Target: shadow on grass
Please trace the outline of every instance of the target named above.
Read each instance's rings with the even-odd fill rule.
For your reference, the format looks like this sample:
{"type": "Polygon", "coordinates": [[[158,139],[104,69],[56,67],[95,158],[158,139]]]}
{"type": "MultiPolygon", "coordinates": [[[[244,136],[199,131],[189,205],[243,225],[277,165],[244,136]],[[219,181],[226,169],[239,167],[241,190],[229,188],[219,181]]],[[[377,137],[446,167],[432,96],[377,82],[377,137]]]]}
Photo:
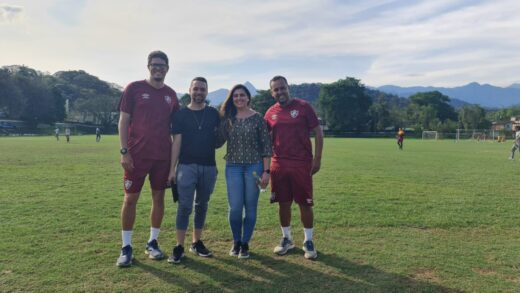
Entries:
{"type": "MultiPolygon", "coordinates": [[[[173,286],[179,287],[183,289],[196,288],[197,284],[191,281],[179,276],[179,273],[174,270],[165,270],[152,265],[146,264],[148,263],[138,261],[134,258],[133,266],[147,272],[168,283],[173,286]]],[[[216,288],[210,288],[208,289],[218,289],[216,288]]]]}
{"type": "Polygon", "coordinates": [[[301,250],[296,249],[286,256],[268,256],[260,254],[251,254],[251,259],[243,260],[227,256],[215,257],[211,260],[195,257],[184,258],[181,265],[173,265],[171,270],[166,270],[142,263],[136,263],[136,266],[162,279],[167,282],[188,292],[199,291],[252,292],[463,292],[458,290],[445,287],[392,273],[385,272],[369,265],[358,264],[332,254],[319,253],[319,259],[312,261],[303,259],[301,250]],[[190,280],[186,278],[187,273],[193,275],[190,280]],[[298,258],[294,258],[295,254],[298,254],[298,258]]]}

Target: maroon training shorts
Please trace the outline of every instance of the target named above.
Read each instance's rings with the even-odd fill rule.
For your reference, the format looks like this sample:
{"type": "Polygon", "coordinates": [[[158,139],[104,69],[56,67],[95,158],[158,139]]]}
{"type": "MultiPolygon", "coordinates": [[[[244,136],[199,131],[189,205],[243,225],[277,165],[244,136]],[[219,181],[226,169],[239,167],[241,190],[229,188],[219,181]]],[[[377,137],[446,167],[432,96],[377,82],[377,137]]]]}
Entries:
{"type": "Polygon", "coordinates": [[[275,163],[271,165],[271,180],[272,202],[290,202],[294,200],[296,203],[309,206],[313,206],[313,198],[312,181],[311,170],[312,166],[311,164],[301,167],[285,167],[275,163]]]}
{"type": "Polygon", "coordinates": [[[124,175],[124,189],[126,193],[136,193],[140,192],[144,183],[146,176],[149,175],[149,179],[152,190],[162,190],[166,189],[170,166],[170,161],[164,160],[158,160],[142,159],[134,158],[134,169],[131,173],[125,170],[124,175]]]}

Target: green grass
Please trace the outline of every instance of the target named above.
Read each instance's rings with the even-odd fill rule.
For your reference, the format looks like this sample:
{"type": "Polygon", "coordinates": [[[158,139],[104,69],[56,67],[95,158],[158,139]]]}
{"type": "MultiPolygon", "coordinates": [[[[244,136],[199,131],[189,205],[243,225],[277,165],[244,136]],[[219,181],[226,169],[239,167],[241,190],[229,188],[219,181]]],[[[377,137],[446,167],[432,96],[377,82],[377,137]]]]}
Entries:
{"type": "MultiPolygon", "coordinates": [[[[268,194],[261,194],[256,232],[251,243],[252,259],[241,260],[227,256],[232,236],[228,226],[222,149],[217,154],[220,173],[215,191],[210,202],[204,241],[216,256],[208,260],[188,254],[181,266],[147,259],[142,250],[149,234],[150,191],[147,182],[140,200],[133,240],[136,259],[134,267],[120,270],[114,265],[120,249],[120,209],[122,201],[122,172],[119,161],[117,136],[103,136],[101,143],[96,143],[94,136],[73,136],[70,144],[48,137],[0,138],[0,291],[93,292],[101,291],[170,292],[360,292],[406,292],[471,291],[475,292],[520,291],[520,214],[517,179],[520,162],[507,160],[511,143],[469,142],[405,140],[405,151],[398,151],[393,139],[326,139],[321,171],[315,177],[315,242],[320,255],[316,261],[304,260],[301,248],[303,234],[297,210],[293,209],[293,229],[298,249],[283,258],[271,253],[280,236],[276,206],[268,204],[268,194]]],[[[159,241],[169,253],[174,242],[174,224],[175,208],[168,194],[164,221],[159,241]]]]}

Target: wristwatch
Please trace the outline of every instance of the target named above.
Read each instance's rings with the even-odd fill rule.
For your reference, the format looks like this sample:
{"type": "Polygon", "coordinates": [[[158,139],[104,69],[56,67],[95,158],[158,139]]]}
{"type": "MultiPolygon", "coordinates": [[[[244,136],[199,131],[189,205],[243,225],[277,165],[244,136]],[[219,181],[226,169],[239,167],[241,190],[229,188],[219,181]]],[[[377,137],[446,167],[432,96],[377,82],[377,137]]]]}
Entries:
{"type": "Polygon", "coordinates": [[[126,148],[121,148],[120,150],[120,154],[123,155],[127,154],[128,153],[128,149],[126,148]]]}
{"type": "Polygon", "coordinates": [[[270,169],[267,169],[262,172],[269,174],[270,174],[270,169]]]}

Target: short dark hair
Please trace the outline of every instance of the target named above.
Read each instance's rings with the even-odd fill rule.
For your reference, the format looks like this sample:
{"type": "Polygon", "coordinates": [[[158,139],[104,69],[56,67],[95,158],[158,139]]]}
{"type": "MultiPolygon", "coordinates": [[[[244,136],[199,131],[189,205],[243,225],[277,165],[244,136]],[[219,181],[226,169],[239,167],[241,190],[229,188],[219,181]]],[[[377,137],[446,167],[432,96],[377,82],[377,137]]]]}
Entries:
{"type": "Polygon", "coordinates": [[[159,58],[165,61],[166,65],[169,66],[169,61],[167,55],[163,52],[158,50],[151,52],[148,56],[148,65],[150,65],[153,58],[159,58]]]}
{"type": "Polygon", "coordinates": [[[208,85],[207,80],[203,77],[196,77],[192,79],[191,83],[195,82],[193,81],[197,81],[204,82],[206,84],[206,88],[208,85]]]}
{"type": "Polygon", "coordinates": [[[279,75],[274,76],[271,80],[270,79],[269,85],[271,88],[271,83],[275,81],[282,80],[288,85],[287,79],[283,76],[279,75]]]}

